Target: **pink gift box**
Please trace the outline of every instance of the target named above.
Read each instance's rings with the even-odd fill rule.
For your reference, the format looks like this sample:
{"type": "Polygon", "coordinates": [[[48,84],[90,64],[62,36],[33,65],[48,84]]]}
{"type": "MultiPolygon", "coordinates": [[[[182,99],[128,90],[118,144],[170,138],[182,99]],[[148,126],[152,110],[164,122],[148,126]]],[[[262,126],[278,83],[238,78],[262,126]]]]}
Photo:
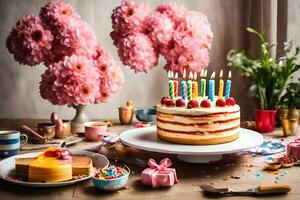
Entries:
{"type": "Polygon", "coordinates": [[[168,158],[164,158],[166,159],[161,160],[159,165],[158,165],[154,159],[149,159],[148,164],[149,168],[145,169],[142,173],[142,180],[143,184],[148,185],[153,187],[151,188],[164,187],[169,187],[173,185],[177,182],[178,182],[177,177],[176,170],[173,168],[169,168],[172,164],[171,160],[168,158]]]}
{"type": "Polygon", "coordinates": [[[287,155],[289,155],[293,156],[299,160],[300,160],[300,143],[299,139],[296,139],[295,142],[290,142],[287,146],[287,155]]]}

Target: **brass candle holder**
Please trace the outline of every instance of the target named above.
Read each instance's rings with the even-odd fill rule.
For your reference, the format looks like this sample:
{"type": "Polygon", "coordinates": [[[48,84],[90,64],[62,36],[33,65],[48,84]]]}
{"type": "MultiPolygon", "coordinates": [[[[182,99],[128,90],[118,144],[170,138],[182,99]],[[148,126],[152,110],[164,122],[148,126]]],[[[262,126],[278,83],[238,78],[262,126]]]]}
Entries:
{"type": "Polygon", "coordinates": [[[128,101],[126,106],[122,106],[118,108],[119,112],[119,117],[120,123],[124,125],[128,125],[132,123],[133,116],[134,114],[134,110],[133,103],[132,101],[128,101]]]}

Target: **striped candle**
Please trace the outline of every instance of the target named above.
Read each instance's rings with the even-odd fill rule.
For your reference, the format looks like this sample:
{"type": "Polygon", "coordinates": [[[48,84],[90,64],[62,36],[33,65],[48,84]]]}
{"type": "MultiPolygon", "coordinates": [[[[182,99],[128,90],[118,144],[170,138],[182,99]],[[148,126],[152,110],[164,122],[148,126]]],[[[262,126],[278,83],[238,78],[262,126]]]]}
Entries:
{"type": "Polygon", "coordinates": [[[174,95],[176,99],[178,96],[178,74],[176,71],[175,77],[173,81],[174,87],[174,95]]]}
{"type": "Polygon", "coordinates": [[[214,80],[215,76],[215,72],[213,72],[212,76],[211,74],[211,79],[209,80],[208,91],[208,97],[212,103],[214,101],[215,89],[215,82],[214,80]]]}
{"type": "Polygon", "coordinates": [[[184,69],[183,74],[183,79],[181,83],[181,93],[182,99],[186,100],[187,98],[187,83],[185,79],[186,79],[186,69],[184,69]]]}
{"type": "Polygon", "coordinates": [[[173,77],[173,73],[174,72],[170,71],[168,73],[169,82],[168,86],[169,90],[169,95],[170,99],[174,99],[174,84],[173,80],[171,80],[173,77]]]}
{"type": "Polygon", "coordinates": [[[231,80],[231,71],[229,71],[228,76],[228,78],[226,82],[225,93],[225,99],[228,99],[230,96],[231,82],[230,78],[231,80]]]}

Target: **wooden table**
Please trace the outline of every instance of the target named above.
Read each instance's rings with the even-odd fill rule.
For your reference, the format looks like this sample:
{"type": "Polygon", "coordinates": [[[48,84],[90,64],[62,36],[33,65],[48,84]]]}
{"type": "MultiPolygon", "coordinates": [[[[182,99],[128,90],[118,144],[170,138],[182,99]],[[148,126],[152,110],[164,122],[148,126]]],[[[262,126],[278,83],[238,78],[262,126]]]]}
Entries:
{"type": "MultiPolygon", "coordinates": [[[[199,187],[200,183],[205,183],[212,184],[219,187],[231,187],[238,190],[244,190],[258,185],[261,183],[287,183],[291,185],[292,191],[286,195],[269,196],[261,197],[265,199],[300,199],[300,167],[294,167],[286,169],[281,169],[277,174],[273,174],[263,171],[263,158],[259,156],[253,157],[250,155],[242,155],[227,158],[222,163],[208,164],[192,164],[175,161],[174,166],[177,171],[179,183],[170,188],[152,189],[141,184],[140,174],[144,167],[139,167],[133,164],[128,164],[132,171],[128,183],[129,189],[124,189],[117,192],[107,193],[96,190],[93,186],[91,181],[84,182],[71,186],[55,188],[33,188],[18,186],[0,180],[0,199],[6,200],[13,199],[23,200],[27,199],[33,200],[38,199],[48,200],[78,199],[107,199],[111,200],[132,199],[140,200],[153,199],[179,200],[186,199],[203,199],[218,198],[218,197],[209,195],[202,193],[199,187]]],[[[39,120],[6,120],[4,119],[0,121],[0,129],[18,129],[21,124],[34,125],[39,120]]],[[[98,144],[84,141],[69,148],[89,148],[98,144]]],[[[113,132],[119,131],[131,128],[131,126],[122,126],[116,125],[110,129],[113,132]]],[[[239,199],[242,197],[226,197],[226,199],[239,199]]],[[[243,197],[243,199],[253,199],[253,197],[243,197]]]]}

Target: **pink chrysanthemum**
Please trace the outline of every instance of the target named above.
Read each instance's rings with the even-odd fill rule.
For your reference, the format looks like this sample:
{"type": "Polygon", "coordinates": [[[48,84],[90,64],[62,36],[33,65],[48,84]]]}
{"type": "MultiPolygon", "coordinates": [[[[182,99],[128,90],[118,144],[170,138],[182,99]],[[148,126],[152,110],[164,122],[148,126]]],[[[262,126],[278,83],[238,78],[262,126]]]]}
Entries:
{"type": "Polygon", "coordinates": [[[164,15],[158,12],[154,12],[149,18],[148,23],[148,27],[147,29],[149,33],[149,37],[153,43],[159,47],[163,45],[167,45],[172,39],[173,34],[174,30],[174,23],[171,21],[172,20],[165,15],[164,15]]]}
{"type": "Polygon", "coordinates": [[[56,77],[56,79],[52,88],[55,92],[58,100],[58,104],[61,105],[67,104],[68,106],[77,105],[85,105],[90,103],[94,103],[95,98],[99,96],[99,81],[100,83],[99,75],[97,69],[93,64],[92,61],[82,56],[73,55],[70,57],[65,57],[64,60],[50,66],[51,71],[53,72],[56,77]]]}
{"type": "Polygon", "coordinates": [[[49,3],[45,6],[41,8],[40,15],[44,25],[51,30],[54,36],[53,49],[52,47],[53,57],[49,63],[57,62],[61,60],[66,56],[70,56],[73,54],[83,55],[89,57],[93,52],[96,47],[97,42],[95,34],[88,24],[82,20],[76,10],[68,4],[63,2],[55,1],[49,3]]]}
{"type": "Polygon", "coordinates": [[[147,72],[155,66],[157,65],[158,59],[158,55],[151,41],[147,36],[147,35],[140,33],[134,35],[130,35],[121,39],[118,45],[118,53],[123,63],[124,64],[129,66],[137,72],[147,72]]]}
{"type": "Polygon", "coordinates": [[[175,25],[183,19],[184,19],[186,14],[188,11],[188,10],[185,6],[181,5],[177,5],[176,3],[163,3],[158,6],[157,5],[156,11],[168,17],[175,25]]]}
{"type": "Polygon", "coordinates": [[[41,80],[39,88],[41,97],[44,99],[46,99],[50,102],[55,105],[58,105],[59,103],[59,101],[55,92],[53,89],[54,82],[55,82],[57,78],[56,77],[54,73],[48,68],[45,72],[45,73],[41,75],[41,80]]]}
{"type": "Polygon", "coordinates": [[[113,94],[120,90],[124,83],[124,75],[120,67],[118,66],[113,66],[111,67],[110,67],[105,76],[101,78],[100,89],[100,95],[96,100],[96,102],[106,102],[108,98],[109,97],[113,94]]]}
{"type": "Polygon", "coordinates": [[[113,11],[111,18],[112,18],[112,27],[115,32],[120,33],[123,35],[126,35],[130,33],[142,32],[145,28],[145,21],[150,14],[151,14],[151,10],[149,6],[147,4],[141,3],[136,3],[131,0],[123,0],[121,4],[121,6],[116,7],[113,11]]]}
{"type": "Polygon", "coordinates": [[[51,51],[53,36],[49,30],[44,29],[39,18],[33,15],[26,15],[19,21],[14,25],[12,30],[10,34],[7,39],[6,44],[9,52],[13,54],[15,59],[21,64],[25,64],[33,66],[45,61],[45,59],[51,55],[51,51]]]}
{"type": "Polygon", "coordinates": [[[112,56],[108,51],[103,48],[102,48],[100,44],[98,44],[96,49],[92,57],[94,60],[94,65],[98,68],[100,76],[100,78],[108,77],[107,76],[107,74],[110,69],[116,65],[114,60],[112,56]]]}
{"type": "Polygon", "coordinates": [[[41,8],[40,12],[40,16],[43,22],[52,27],[59,26],[67,24],[71,24],[71,26],[76,26],[76,23],[81,19],[79,14],[78,13],[70,4],[59,1],[51,1],[43,7],[41,8]]]}

